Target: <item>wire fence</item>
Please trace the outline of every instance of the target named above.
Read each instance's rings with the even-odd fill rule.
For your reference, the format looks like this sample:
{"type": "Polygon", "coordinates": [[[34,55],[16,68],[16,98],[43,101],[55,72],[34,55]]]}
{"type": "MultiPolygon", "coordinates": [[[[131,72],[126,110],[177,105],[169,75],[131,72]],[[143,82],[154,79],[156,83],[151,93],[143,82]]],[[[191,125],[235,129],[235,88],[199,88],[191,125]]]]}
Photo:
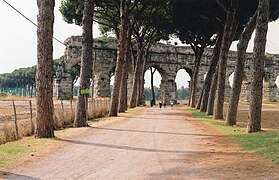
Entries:
{"type": "MultiPolygon", "coordinates": [[[[34,133],[35,126],[36,108],[36,104],[34,100],[23,100],[21,101],[0,101],[0,144],[15,140],[25,136],[33,135],[34,133]]],[[[74,119],[75,113],[76,101],[67,101],[63,100],[59,101],[55,100],[54,103],[54,128],[59,129],[67,127],[72,126],[74,119]]],[[[88,118],[91,119],[105,116],[108,114],[110,103],[110,98],[104,98],[102,99],[94,99],[88,101],[88,118]]]]}

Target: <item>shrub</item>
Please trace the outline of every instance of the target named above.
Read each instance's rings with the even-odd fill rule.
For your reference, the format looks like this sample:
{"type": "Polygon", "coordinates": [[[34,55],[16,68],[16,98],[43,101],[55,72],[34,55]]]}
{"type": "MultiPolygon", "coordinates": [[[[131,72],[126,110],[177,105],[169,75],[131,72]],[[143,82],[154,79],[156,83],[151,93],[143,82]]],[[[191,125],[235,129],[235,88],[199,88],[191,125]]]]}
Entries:
{"type": "Polygon", "coordinates": [[[4,92],[0,92],[0,97],[6,97],[10,94],[4,92]]]}

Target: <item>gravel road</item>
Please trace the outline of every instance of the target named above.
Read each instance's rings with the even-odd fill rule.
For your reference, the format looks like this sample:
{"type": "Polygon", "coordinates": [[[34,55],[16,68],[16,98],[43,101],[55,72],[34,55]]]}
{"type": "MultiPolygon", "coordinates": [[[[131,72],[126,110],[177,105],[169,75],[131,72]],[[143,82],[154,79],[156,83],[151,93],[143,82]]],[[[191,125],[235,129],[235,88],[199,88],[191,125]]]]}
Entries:
{"type": "Polygon", "coordinates": [[[279,168],[269,160],[258,158],[250,152],[242,150],[224,137],[205,125],[193,118],[185,109],[177,108],[162,108],[154,107],[152,108],[146,108],[135,114],[120,121],[96,127],[90,127],[86,134],[81,137],[62,139],[67,145],[50,155],[47,155],[38,161],[11,171],[7,179],[91,179],[93,180],[98,179],[102,180],[111,179],[192,179],[279,179],[279,168]]]}

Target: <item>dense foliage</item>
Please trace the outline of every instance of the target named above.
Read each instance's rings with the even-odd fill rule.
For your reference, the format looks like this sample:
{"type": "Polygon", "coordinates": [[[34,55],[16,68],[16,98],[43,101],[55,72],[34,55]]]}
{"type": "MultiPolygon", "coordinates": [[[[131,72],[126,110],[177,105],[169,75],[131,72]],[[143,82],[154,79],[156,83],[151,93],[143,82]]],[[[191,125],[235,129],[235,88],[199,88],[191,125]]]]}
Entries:
{"type": "MultiPolygon", "coordinates": [[[[0,74],[0,92],[7,93],[14,95],[21,96],[29,96],[31,97],[35,95],[35,84],[36,70],[36,66],[31,66],[33,67],[21,68],[17,69],[10,73],[8,73],[0,74]]],[[[59,74],[59,73],[62,69],[62,64],[60,60],[61,59],[54,59],[53,62],[53,69],[52,73],[54,78],[55,78],[60,75],[59,74]]],[[[78,78],[80,69],[80,65],[79,64],[75,66],[70,70],[71,77],[72,77],[74,81],[78,78]]]]}
{"type": "Polygon", "coordinates": [[[1,87],[0,91],[2,92],[6,92],[14,95],[31,96],[32,96],[34,92],[35,82],[36,66],[32,66],[34,67],[23,68],[17,69],[10,73],[1,74],[0,77],[0,87],[1,87]]]}

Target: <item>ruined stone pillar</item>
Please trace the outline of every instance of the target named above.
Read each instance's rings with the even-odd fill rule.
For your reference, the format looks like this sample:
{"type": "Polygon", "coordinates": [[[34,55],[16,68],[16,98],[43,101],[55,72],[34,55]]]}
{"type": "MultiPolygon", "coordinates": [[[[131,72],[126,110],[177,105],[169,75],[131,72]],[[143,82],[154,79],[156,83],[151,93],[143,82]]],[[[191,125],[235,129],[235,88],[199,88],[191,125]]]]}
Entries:
{"type": "Polygon", "coordinates": [[[271,78],[266,81],[264,81],[263,90],[263,99],[267,100],[271,102],[273,102],[277,101],[277,87],[275,83],[275,78],[271,78]]]}
{"type": "Polygon", "coordinates": [[[114,73],[116,58],[117,51],[108,49],[102,49],[104,50],[99,49],[95,49],[94,56],[95,63],[94,64],[94,98],[109,98],[111,97],[110,82],[111,78],[114,73]]]}
{"type": "Polygon", "coordinates": [[[243,81],[242,83],[240,95],[240,99],[241,101],[245,101],[249,102],[250,100],[251,91],[250,90],[251,82],[243,81]]]}
{"type": "Polygon", "coordinates": [[[73,97],[73,80],[69,72],[64,72],[60,78],[55,79],[55,93],[57,97],[57,99],[62,100],[71,100],[73,97]]]}
{"type": "Polygon", "coordinates": [[[169,103],[170,100],[176,100],[176,92],[177,86],[175,81],[175,77],[163,77],[162,75],[162,78],[160,88],[160,99],[163,101],[167,101],[169,103]]]}
{"type": "Polygon", "coordinates": [[[105,71],[97,71],[96,73],[95,71],[94,86],[94,98],[105,98],[110,97],[110,73],[105,71]]]}

